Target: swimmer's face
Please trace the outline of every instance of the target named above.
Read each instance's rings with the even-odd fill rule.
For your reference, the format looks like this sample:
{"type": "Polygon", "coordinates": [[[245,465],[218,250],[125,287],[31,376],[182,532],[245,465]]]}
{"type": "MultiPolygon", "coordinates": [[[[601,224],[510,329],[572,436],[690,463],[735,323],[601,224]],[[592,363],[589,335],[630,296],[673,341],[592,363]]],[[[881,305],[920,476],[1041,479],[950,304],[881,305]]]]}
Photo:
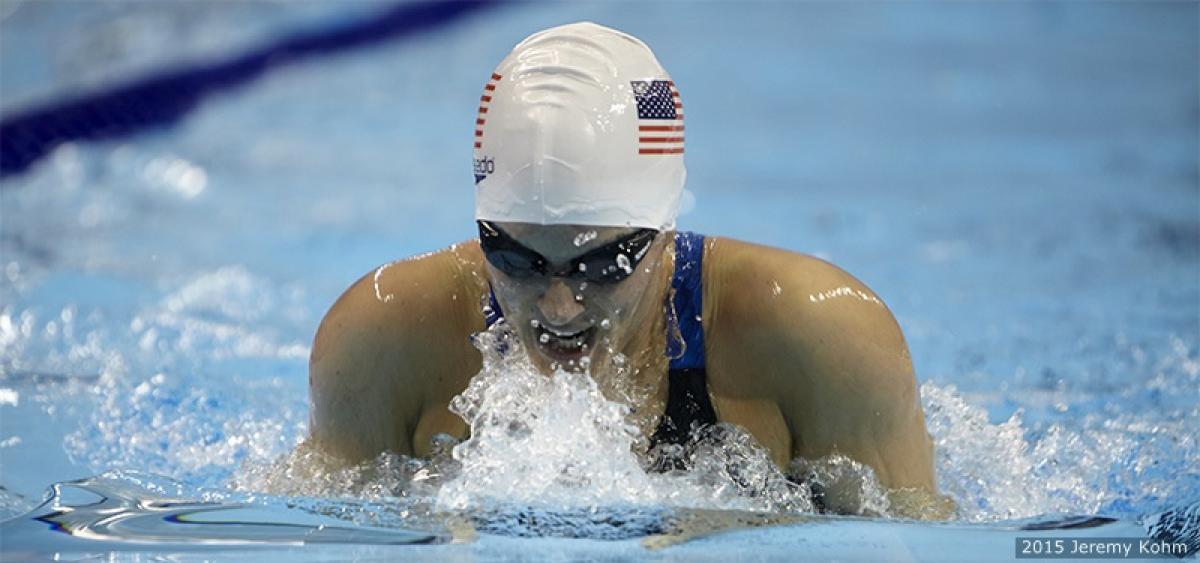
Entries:
{"type": "Polygon", "coordinates": [[[482,247],[507,251],[492,253],[486,262],[494,291],[507,321],[512,325],[536,366],[547,374],[557,367],[580,372],[587,367],[605,365],[615,353],[623,350],[631,331],[632,320],[644,317],[646,304],[643,299],[661,265],[669,234],[633,228],[489,222],[481,224],[482,247]]]}

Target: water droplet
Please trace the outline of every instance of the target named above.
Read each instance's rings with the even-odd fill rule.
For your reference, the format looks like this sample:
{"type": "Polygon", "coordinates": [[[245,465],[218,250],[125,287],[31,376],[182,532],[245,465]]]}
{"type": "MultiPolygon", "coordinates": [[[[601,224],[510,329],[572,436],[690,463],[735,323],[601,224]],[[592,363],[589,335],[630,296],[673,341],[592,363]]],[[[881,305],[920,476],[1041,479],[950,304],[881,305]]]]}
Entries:
{"type": "Polygon", "coordinates": [[[535,328],[535,329],[540,327],[540,322],[536,319],[532,319],[530,322],[531,327],[535,328]]]}
{"type": "Polygon", "coordinates": [[[590,230],[579,234],[574,238],[574,245],[578,247],[582,246],[595,239],[599,234],[594,230],[590,230]]]}
{"type": "Polygon", "coordinates": [[[600,325],[601,328],[606,330],[610,329],[612,324],[610,320],[607,318],[605,318],[601,320],[600,325]]]}
{"type": "Polygon", "coordinates": [[[619,254],[616,259],[618,267],[628,275],[634,273],[629,259],[625,254],[619,254]]]}
{"type": "Polygon", "coordinates": [[[546,333],[542,333],[539,337],[539,342],[545,344],[549,342],[550,340],[550,336],[546,333]]]}

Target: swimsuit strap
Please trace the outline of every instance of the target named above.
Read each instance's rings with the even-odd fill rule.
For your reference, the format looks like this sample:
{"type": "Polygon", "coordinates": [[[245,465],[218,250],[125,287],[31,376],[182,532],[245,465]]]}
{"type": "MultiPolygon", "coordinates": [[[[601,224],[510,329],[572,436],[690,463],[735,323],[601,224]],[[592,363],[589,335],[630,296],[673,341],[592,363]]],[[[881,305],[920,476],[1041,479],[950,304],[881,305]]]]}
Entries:
{"type": "Polygon", "coordinates": [[[701,318],[703,307],[702,279],[703,265],[703,235],[691,232],[677,232],[675,236],[676,255],[674,273],[671,284],[673,292],[672,306],[668,308],[668,324],[667,355],[670,360],[670,369],[703,369],[705,365],[704,333],[701,318]],[[674,333],[673,326],[678,326],[678,338],[674,333]]]}
{"type": "Polygon", "coordinates": [[[489,329],[503,318],[503,314],[491,284],[489,282],[489,305],[484,309],[485,321],[485,326],[489,329]]]}
{"type": "MultiPolygon", "coordinates": [[[[704,241],[703,235],[690,232],[678,232],[675,239],[676,247],[675,270],[672,282],[673,294],[671,304],[667,309],[668,321],[667,353],[670,360],[668,376],[668,395],[664,413],[650,441],[651,450],[661,444],[688,444],[694,429],[715,424],[717,417],[708,391],[705,363],[705,344],[701,314],[703,310],[702,285],[704,241]]],[[[684,460],[678,457],[656,461],[657,470],[684,469],[684,460]]]]}

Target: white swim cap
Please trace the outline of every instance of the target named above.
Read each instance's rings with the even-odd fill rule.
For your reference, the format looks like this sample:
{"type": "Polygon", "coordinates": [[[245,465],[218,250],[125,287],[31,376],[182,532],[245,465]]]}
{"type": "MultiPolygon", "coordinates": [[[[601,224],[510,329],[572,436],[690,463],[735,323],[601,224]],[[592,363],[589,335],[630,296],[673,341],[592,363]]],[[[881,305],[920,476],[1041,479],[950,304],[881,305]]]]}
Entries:
{"type": "Polygon", "coordinates": [[[495,68],[482,96],[475,129],[474,158],[477,220],[673,229],[686,175],[683,159],[684,118],[678,90],[645,43],[629,35],[587,21],[544,30],[526,38],[495,68]]]}

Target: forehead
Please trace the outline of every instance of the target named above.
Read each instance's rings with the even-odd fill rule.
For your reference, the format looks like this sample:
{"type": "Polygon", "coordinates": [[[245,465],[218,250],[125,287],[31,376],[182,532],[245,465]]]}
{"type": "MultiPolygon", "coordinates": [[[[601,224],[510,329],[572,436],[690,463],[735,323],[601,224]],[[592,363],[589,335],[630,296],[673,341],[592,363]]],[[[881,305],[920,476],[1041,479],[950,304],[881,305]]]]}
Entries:
{"type": "Polygon", "coordinates": [[[638,231],[635,227],[607,227],[576,225],[543,225],[527,223],[505,222],[492,223],[518,242],[552,261],[568,260],[593,249],[598,248],[638,231]]]}

